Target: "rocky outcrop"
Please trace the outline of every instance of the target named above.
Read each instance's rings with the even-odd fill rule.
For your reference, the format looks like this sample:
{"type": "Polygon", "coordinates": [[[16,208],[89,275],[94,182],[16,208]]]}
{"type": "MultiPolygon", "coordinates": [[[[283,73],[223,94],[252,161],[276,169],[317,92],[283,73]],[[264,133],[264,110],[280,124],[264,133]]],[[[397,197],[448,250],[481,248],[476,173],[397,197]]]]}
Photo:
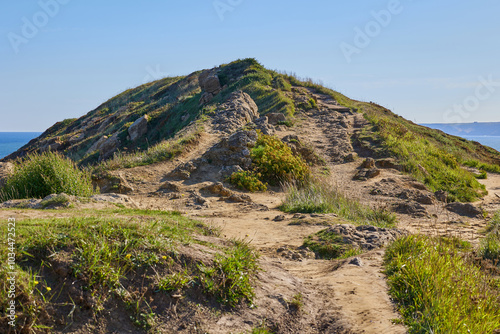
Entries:
{"type": "Polygon", "coordinates": [[[200,99],[200,105],[206,104],[212,101],[213,97],[219,93],[222,89],[219,78],[214,69],[204,71],[200,74],[198,78],[199,84],[203,92],[203,93],[200,99]]]}
{"type": "Polygon", "coordinates": [[[119,148],[120,144],[120,140],[118,138],[118,134],[114,134],[114,135],[109,137],[107,136],[103,136],[88,149],[87,154],[88,155],[92,154],[97,151],[100,151],[99,160],[105,160],[111,157],[115,151],[119,148]]]}
{"type": "Polygon", "coordinates": [[[455,202],[446,205],[445,208],[449,211],[456,213],[462,216],[466,216],[472,218],[481,218],[483,215],[483,211],[479,208],[469,203],[463,203],[455,202]]]}
{"type": "Polygon", "coordinates": [[[258,138],[257,132],[254,129],[249,131],[239,131],[228,137],[224,138],[217,144],[212,147],[209,151],[205,153],[204,158],[208,160],[212,164],[223,166],[239,166],[244,169],[247,169],[251,166],[250,149],[255,146],[258,138]]]}
{"type": "Polygon", "coordinates": [[[148,123],[149,119],[147,115],[144,115],[144,116],[135,121],[129,128],[128,131],[129,136],[131,141],[135,141],[146,134],[148,129],[148,123]]]}
{"type": "Polygon", "coordinates": [[[0,188],[4,186],[6,182],[8,177],[12,174],[14,170],[14,166],[12,163],[6,162],[0,162],[0,188]]]}
{"type": "Polygon", "coordinates": [[[282,138],[282,141],[288,145],[291,149],[293,154],[296,155],[301,156],[304,160],[310,164],[315,165],[324,165],[325,163],[316,153],[313,148],[313,146],[309,144],[305,144],[298,136],[294,135],[289,135],[282,138]]]}
{"type": "Polygon", "coordinates": [[[122,175],[115,175],[108,173],[98,175],[93,175],[92,180],[94,187],[99,188],[101,193],[108,193],[127,194],[133,192],[134,190],[122,175]]]}
{"type": "Polygon", "coordinates": [[[238,91],[231,94],[226,102],[220,106],[213,117],[213,121],[212,122],[214,130],[223,132],[229,134],[242,127],[248,123],[253,121],[259,117],[257,105],[249,95],[241,91],[238,91]]]}
{"type": "Polygon", "coordinates": [[[327,232],[343,237],[343,243],[365,251],[368,251],[385,246],[396,239],[408,234],[406,231],[398,229],[383,228],[367,225],[359,226],[355,226],[348,224],[341,224],[330,227],[327,232]]]}
{"type": "Polygon", "coordinates": [[[423,217],[428,216],[428,214],[426,208],[421,205],[420,203],[413,201],[409,200],[409,201],[394,204],[393,210],[398,213],[410,215],[414,217],[423,217]]]}
{"type": "Polygon", "coordinates": [[[192,161],[189,161],[189,162],[181,164],[166,176],[168,177],[176,179],[186,180],[190,178],[192,173],[196,171],[198,167],[196,163],[192,161]]]}
{"type": "Polygon", "coordinates": [[[268,119],[269,124],[273,125],[277,125],[281,123],[286,121],[286,116],[282,113],[269,113],[265,115],[268,119]]]}

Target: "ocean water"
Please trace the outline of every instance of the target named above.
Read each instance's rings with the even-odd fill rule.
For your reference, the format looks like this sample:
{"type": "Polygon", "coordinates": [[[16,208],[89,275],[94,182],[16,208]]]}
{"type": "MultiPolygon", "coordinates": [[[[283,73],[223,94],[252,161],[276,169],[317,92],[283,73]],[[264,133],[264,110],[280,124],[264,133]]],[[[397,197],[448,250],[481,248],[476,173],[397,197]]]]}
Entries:
{"type": "Polygon", "coordinates": [[[0,159],[16,151],[20,148],[26,144],[31,140],[41,135],[41,132],[0,132],[0,159]]]}
{"type": "Polygon", "coordinates": [[[488,146],[495,149],[495,150],[500,151],[500,136],[462,136],[465,138],[469,140],[477,141],[483,145],[488,146]]]}

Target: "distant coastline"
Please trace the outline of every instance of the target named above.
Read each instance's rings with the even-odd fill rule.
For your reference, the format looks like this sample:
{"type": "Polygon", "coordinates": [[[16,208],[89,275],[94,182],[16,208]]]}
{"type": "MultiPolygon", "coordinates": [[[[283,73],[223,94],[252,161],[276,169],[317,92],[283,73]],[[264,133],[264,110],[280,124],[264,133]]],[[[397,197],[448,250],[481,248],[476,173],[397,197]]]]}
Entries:
{"type": "Polygon", "coordinates": [[[478,122],[474,123],[459,123],[455,124],[445,123],[435,123],[419,124],[434,129],[440,130],[451,135],[459,136],[469,140],[477,141],[483,145],[488,146],[500,151],[500,122],[478,122]]]}
{"type": "Polygon", "coordinates": [[[0,132],[0,159],[1,159],[16,151],[20,148],[26,144],[31,140],[41,135],[43,132],[0,132]]]}

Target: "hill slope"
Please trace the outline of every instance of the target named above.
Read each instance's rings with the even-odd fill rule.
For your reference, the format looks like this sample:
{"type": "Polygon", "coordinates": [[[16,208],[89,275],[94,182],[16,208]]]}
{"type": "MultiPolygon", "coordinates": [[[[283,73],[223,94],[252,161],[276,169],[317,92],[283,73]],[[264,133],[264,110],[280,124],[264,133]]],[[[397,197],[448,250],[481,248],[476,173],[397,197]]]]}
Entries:
{"type": "MultiPolygon", "coordinates": [[[[248,94],[256,103],[259,114],[282,113],[286,117],[280,118],[281,124],[292,125],[296,111],[302,112],[316,107],[314,92],[332,98],[332,105],[336,105],[342,112],[342,106],[363,115],[370,124],[350,138],[354,150],[362,156],[385,157],[395,157],[404,171],[422,181],[434,191],[441,190],[448,192],[450,200],[471,201],[483,195],[484,190],[471,173],[460,167],[465,164],[476,166],[480,163],[499,166],[500,162],[500,153],[477,143],[469,141],[418,125],[404,119],[380,105],[352,100],[339,93],[308,81],[301,81],[292,76],[265,69],[253,59],[244,59],[212,69],[193,73],[184,77],[166,78],[128,90],[108,101],[79,119],[70,119],[57,123],[17,152],[3,160],[21,157],[30,152],[40,152],[51,150],[61,152],[83,165],[93,164],[110,159],[118,152],[144,152],[149,149],[149,154],[136,155],[121,167],[129,167],[169,159],[180,153],[185,145],[196,142],[196,138],[203,132],[203,125],[221,104],[234,92],[240,90],[248,94]]],[[[337,163],[343,162],[347,154],[338,156],[337,163]]],[[[496,170],[494,166],[489,170],[496,170]]]]}

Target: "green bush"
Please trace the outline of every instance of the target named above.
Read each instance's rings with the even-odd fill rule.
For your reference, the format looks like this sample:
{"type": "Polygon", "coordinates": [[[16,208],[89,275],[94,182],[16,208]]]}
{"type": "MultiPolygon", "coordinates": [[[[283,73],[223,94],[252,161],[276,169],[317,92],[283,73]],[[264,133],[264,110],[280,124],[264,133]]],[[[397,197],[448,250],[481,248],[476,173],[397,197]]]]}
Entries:
{"type": "Polygon", "coordinates": [[[272,185],[276,185],[280,183],[294,180],[303,181],[307,179],[310,175],[310,171],[305,161],[300,156],[295,156],[290,148],[278,138],[274,136],[260,134],[255,147],[251,151],[251,156],[255,171],[261,174],[263,180],[272,185]]]}
{"type": "Polygon", "coordinates": [[[89,173],[83,171],[78,168],[73,161],[57,153],[49,152],[41,154],[33,154],[29,155],[23,160],[17,160],[14,164],[14,172],[8,179],[0,194],[1,200],[32,198],[42,198],[51,194],[64,192],[69,195],[82,196],[92,196],[94,193],[89,173]]]}
{"type": "Polygon", "coordinates": [[[232,174],[229,178],[229,182],[234,185],[241,189],[251,191],[249,192],[266,191],[268,186],[259,180],[260,174],[249,171],[242,171],[240,172],[236,172],[232,174]]]}

